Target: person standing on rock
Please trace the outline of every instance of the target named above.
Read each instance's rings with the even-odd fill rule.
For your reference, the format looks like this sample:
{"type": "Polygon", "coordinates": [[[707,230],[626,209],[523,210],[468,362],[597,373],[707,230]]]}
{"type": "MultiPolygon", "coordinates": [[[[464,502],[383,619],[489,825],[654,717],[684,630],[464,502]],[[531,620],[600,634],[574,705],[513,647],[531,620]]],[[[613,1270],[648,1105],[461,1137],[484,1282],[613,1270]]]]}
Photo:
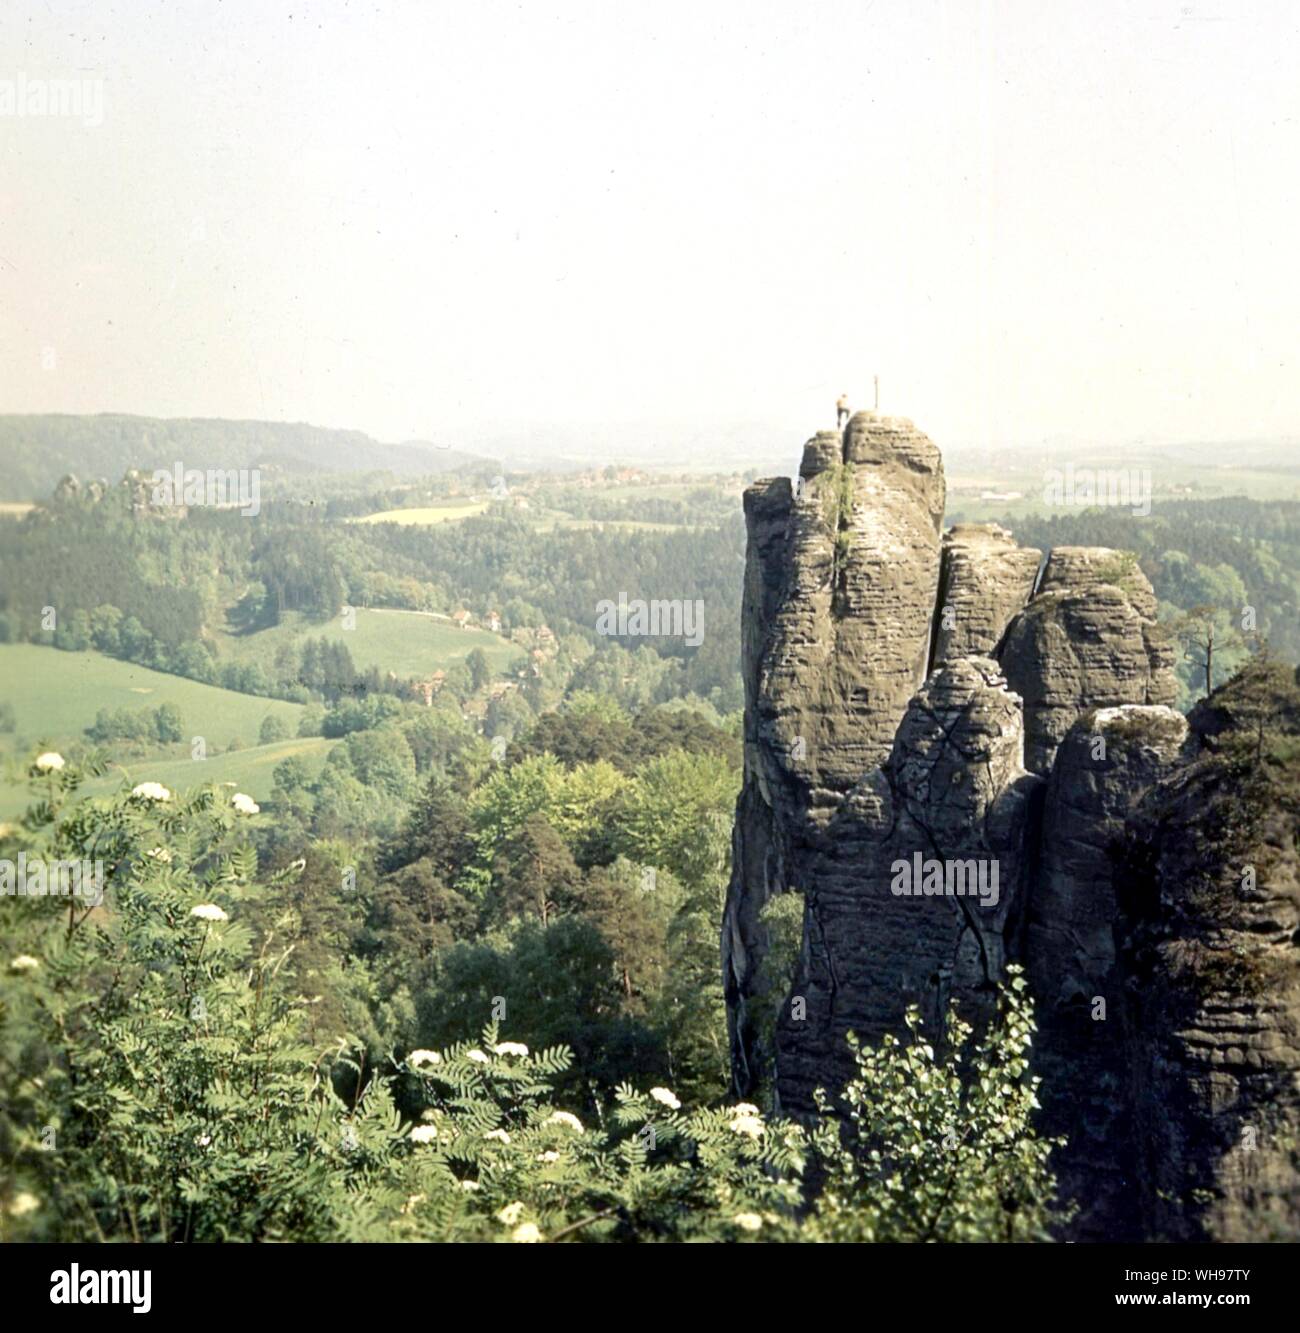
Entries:
{"type": "Polygon", "coordinates": [[[849,418],[850,414],[849,404],[847,394],[842,393],[837,400],[836,404],[837,418],[837,429],[842,428],[849,418]]]}

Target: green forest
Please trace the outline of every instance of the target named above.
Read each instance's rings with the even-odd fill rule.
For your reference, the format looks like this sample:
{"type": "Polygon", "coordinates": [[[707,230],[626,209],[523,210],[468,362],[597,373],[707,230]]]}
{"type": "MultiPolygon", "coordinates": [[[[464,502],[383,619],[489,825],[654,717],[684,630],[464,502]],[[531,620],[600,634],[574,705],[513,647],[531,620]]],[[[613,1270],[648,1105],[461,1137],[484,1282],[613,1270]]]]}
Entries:
{"type": "MultiPolygon", "coordinates": [[[[142,501],[138,475],[111,487],[62,482],[43,505],[0,520],[0,665],[22,661],[23,685],[0,696],[0,738],[13,817],[0,825],[4,856],[101,865],[105,899],[0,897],[8,959],[0,978],[0,1145],[10,1182],[0,1223],[6,1238],[98,1240],[1045,1240],[1071,1213],[1058,1192],[1027,1061],[1035,1021],[1022,979],[1012,972],[995,1023],[975,1033],[954,1010],[943,1033],[923,1031],[853,1051],[858,1077],[826,1095],[823,1118],[812,1124],[733,1098],[717,942],[741,772],[739,647],[743,530],[734,497],[708,481],[630,497],[562,480],[517,478],[531,508],[504,503],[437,527],[350,521],[476,481],[336,488],[329,504],[270,502],[256,518],[220,511],[169,512],[142,501]],[[607,638],[594,631],[594,603],[613,588],[640,597],[667,590],[705,605],[704,644],[607,638]],[[83,663],[70,710],[62,664],[83,663]]],[[[1128,545],[1152,580],[1173,636],[1210,605],[1223,624],[1212,680],[1216,687],[1266,642],[1293,658],[1300,507],[1241,500],[1162,508],[1143,522],[1099,510],[1018,525],[1024,543],[1128,545]],[[1233,632],[1243,605],[1261,607],[1258,635],[1233,632]]],[[[776,913],[773,968],[790,967],[799,921],[776,913]]],[[[1189,649],[1179,669],[1187,705],[1204,693],[1204,664],[1189,649]]]]}

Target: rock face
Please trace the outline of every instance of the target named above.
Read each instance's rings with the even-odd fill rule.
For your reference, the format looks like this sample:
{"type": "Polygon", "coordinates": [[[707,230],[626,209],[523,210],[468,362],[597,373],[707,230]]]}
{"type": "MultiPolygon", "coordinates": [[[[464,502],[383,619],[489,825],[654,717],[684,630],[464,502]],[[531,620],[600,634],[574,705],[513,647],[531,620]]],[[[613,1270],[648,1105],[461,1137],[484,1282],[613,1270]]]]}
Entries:
{"type": "Polygon", "coordinates": [[[759,973],[767,945],[758,918],[771,897],[806,881],[809,861],[827,823],[862,774],[888,756],[898,722],[925,673],[939,568],[939,527],[946,495],[939,451],[910,421],[859,412],[843,434],[822,431],[805,444],[796,494],[784,480],[758,483],[745,494],[748,540],[742,635],[742,667],[746,691],[744,815],[737,822],[732,859],[747,889],[730,895],[723,924],[724,974],[736,1082],[749,1087],[758,1076],[754,1006],[765,1002],[759,973]]]}
{"type": "MultiPolygon", "coordinates": [[[[899,1027],[910,1003],[936,1019],[951,999],[978,1021],[1012,960],[1025,966],[1040,1020],[1035,1062],[1044,1079],[1043,1131],[1069,1139],[1056,1165],[1064,1191],[1081,1201],[1074,1239],[1172,1238],[1202,1225],[1161,1211],[1170,1173],[1207,1168],[1207,1108],[1224,1094],[1195,1061],[1212,1049],[1226,1062],[1267,1064],[1271,1079],[1300,1068],[1295,1011],[1230,1008],[1233,1033],[1208,1010],[1194,1031],[1179,1032],[1159,986],[1136,998],[1124,983],[1144,968],[1154,976],[1152,917],[1118,935],[1123,885],[1113,851],[1142,811],[1196,762],[1199,741],[1173,709],[1172,653],[1156,630],[1153,590],[1130,556],[1097,548],[1057,548],[1045,561],[995,525],[961,525],[939,537],[945,490],[939,450],[909,421],[859,412],[843,433],[821,432],[806,443],[797,489],[784,479],[758,483],[746,493],[748,550],[744,613],[745,779],[738,805],[722,943],[736,1091],[750,1098],[766,1090],[786,1113],[810,1113],[816,1087],[831,1087],[847,1073],[846,1032],[871,1040],[899,1027]],[[802,943],[787,959],[772,943],[772,912],[786,903],[802,917],[802,943]],[[1162,1098],[1187,1111],[1161,1124],[1162,1098]],[[1165,1005],[1147,1025],[1145,1003],[1165,1005]]],[[[1277,1164],[1272,1176],[1277,1227],[1300,1226],[1281,1184],[1296,1173],[1277,1164]]],[[[1245,1227],[1241,1193],[1221,1231],[1245,1227]]],[[[1292,918],[1274,906],[1280,940],[1292,918]]]]}
{"type": "Polygon", "coordinates": [[[1109,847],[1122,833],[1133,801],[1175,769],[1188,738],[1184,716],[1165,706],[1126,705],[1089,711],[1073,725],[1059,749],[1046,788],[1041,825],[1040,869],[1029,897],[1023,952],[1039,1025],[1037,1071],[1042,1075],[1043,1133],[1066,1136],[1068,1145],[1055,1162],[1063,1191],[1079,1201],[1078,1239],[1115,1241],[1141,1239],[1132,1228],[1136,1213],[1124,1206],[1133,1172],[1127,1078],[1130,1053],[1119,1035],[1124,1007],[1113,933],[1118,907],[1109,847]]]}
{"type": "Polygon", "coordinates": [[[937,1018],[952,993],[970,996],[976,1008],[993,997],[992,987],[1004,972],[1006,925],[1022,896],[1026,817],[1035,780],[1023,770],[1020,704],[1008,691],[995,661],[970,657],[946,665],[924,683],[909,705],[887,761],[864,775],[799,863],[806,906],[806,950],[791,991],[806,1000],[806,1014],[786,1005],[778,1029],[782,1107],[795,1113],[812,1111],[812,1090],[847,1073],[846,1032],[874,1038],[899,1025],[907,1005],[919,1004],[928,1018],[937,1018]],[[951,866],[954,891],[959,867],[964,894],[947,894],[947,882],[937,876],[927,883],[925,870],[951,866]]]}
{"type": "Polygon", "coordinates": [[[995,655],[1012,620],[1025,606],[1035,589],[1042,553],[1018,546],[1009,532],[995,524],[958,524],[944,535],[942,569],[932,666],[967,655],[995,655]]]}
{"type": "Polygon", "coordinates": [[[1175,696],[1172,648],[1161,639],[1155,625],[1156,605],[1151,586],[1131,556],[1103,548],[1068,547],[1052,550],[1037,595],[1009,629],[1002,657],[1011,687],[1023,696],[1026,716],[1026,763],[1032,772],[1048,772],[1056,750],[1074,722],[1087,708],[1127,704],[1171,704],[1175,696]]]}
{"type": "Polygon", "coordinates": [[[939,562],[939,527],[946,495],[938,449],[906,420],[859,413],[851,419],[843,438],[825,431],[807,442],[788,525],[781,578],[762,580],[771,597],[772,613],[762,634],[756,702],[758,730],[774,763],[794,786],[839,796],[850,788],[865,769],[887,755],[898,721],[925,672],[939,562]]]}
{"type": "Polygon", "coordinates": [[[1134,1125],[1136,1195],[1140,1213],[1159,1237],[1177,1241],[1295,1240],[1300,1233],[1300,1179],[1296,1161],[1300,1136],[1300,981],[1295,964],[1300,933],[1300,776],[1293,757],[1300,732],[1300,690],[1269,689],[1262,708],[1267,727],[1283,739],[1270,757],[1267,744],[1224,755],[1216,743],[1215,730],[1239,702],[1237,680],[1217,691],[1211,706],[1200,705],[1190,716],[1197,757],[1148,790],[1128,821],[1117,859],[1119,971],[1127,999],[1124,1013],[1134,1125]]]}

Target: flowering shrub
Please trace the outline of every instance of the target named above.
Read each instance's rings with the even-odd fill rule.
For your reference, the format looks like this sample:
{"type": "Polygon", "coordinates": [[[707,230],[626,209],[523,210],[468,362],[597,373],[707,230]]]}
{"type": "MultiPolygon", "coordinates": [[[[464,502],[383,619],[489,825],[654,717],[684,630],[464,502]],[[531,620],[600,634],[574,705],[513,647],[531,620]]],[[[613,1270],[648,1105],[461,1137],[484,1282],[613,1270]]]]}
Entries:
{"type": "Polygon", "coordinates": [[[1053,1189],[1045,1145],[1029,1129],[1036,1085],[1025,1069],[1032,1024],[1019,979],[1004,994],[1002,1016],[978,1042],[954,1016],[942,1056],[924,1043],[913,1015],[910,1041],[855,1048],[858,1074],[813,1127],[765,1117],[749,1103],[688,1110],[672,1088],[620,1086],[613,1103],[586,1121],[554,1104],[554,1082],[571,1064],[565,1048],[534,1051],[488,1024],[476,1041],[392,1054],[384,1069],[366,1068],[360,1041],[344,1039],[324,1053],[305,1044],[309,1004],[284,983],[287,950],[244,925],[248,907],[300,874],[300,862],[263,879],[245,833],[253,811],[220,787],[179,794],[148,782],[118,796],[62,805],[81,779],[71,763],[39,770],[42,804],[14,836],[42,854],[98,855],[111,867],[102,907],[53,898],[0,900],[7,966],[0,968],[0,1239],[175,1241],[505,1241],[1029,1239],[1046,1235],[1053,1189]]]}

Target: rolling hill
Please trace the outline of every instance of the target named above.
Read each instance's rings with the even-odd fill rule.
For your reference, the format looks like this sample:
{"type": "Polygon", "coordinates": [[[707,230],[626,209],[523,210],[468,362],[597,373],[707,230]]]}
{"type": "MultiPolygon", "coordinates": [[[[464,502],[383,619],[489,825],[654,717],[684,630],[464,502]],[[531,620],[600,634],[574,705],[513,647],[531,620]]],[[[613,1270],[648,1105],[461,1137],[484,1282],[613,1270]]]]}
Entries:
{"type": "Polygon", "coordinates": [[[21,501],[45,498],[65,474],[118,482],[128,469],[170,468],[179,460],[187,468],[239,469],[257,466],[272,473],[303,474],[388,472],[399,476],[430,475],[486,463],[481,457],[427,442],[384,444],[361,432],[320,428],[309,424],[209,419],[164,419],[115,414],[89,415],[9,415],[0,415],[0,500],[21,501]]]}

